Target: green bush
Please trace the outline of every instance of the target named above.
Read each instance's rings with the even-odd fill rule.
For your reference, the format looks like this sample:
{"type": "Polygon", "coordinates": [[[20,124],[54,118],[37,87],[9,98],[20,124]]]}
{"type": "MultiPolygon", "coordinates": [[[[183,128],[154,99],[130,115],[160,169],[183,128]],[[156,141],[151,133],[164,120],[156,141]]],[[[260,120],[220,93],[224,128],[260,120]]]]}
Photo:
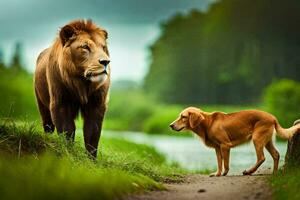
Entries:
{"type": "Polygon", "coordinates": [[[170,134],[174,134],[174,130],[173,132],[169,127],[170,123],[176,119],[183,108],[184,107],[178,106],[166,106],[162,107],[162,105],[158,110],[157,108],[157,112],[146,120],[144,126],[143,131],[147,133],[159,133],[166,134],[166,133],[170,134]]]}
{"type": "Polygon", "coordinates": [[[263,97],[265,106],[268,111],[276,116],[282,126],[289,127],[292,125],[295,120],[300,118],[300,83],[290,80],[284,79],[273,83],[266,88],[265,93],[263,97]]]}
{"type": "Polygon", "coordinates": [[[148,99],[146,95],[139,91],[120,91],[116,92],[112,92],[105,121],[104,128],[108,129],[119,130],[127,130],[138,131],[142,130],[143,124],[146,119],[150,117],[154,113],[156,108],[154,103],[148,99]]]}

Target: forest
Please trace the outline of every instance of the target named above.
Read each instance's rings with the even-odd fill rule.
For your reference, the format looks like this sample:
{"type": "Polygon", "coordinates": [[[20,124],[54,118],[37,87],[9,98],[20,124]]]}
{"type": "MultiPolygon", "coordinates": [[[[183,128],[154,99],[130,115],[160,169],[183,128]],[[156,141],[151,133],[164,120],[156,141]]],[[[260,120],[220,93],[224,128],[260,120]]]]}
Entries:
{"type": "Polygon", "coordinates": [[[163,102],[186,104],[190,103],[205,104],[254,104],[259,102],[266,86],[280,79],[285,78],[300,81],[300,60],[299,56],[300,48],[300,11],[300,2],[296,0],[289,0],[285,1],[275,0],[225,0],[214,3],[207,13],[194,10],[185,15],[178,14],[161,24],[161,35],[150,48],[151,56],[151,61],[149,69],[144,81],[144,89],[163,102]]]}

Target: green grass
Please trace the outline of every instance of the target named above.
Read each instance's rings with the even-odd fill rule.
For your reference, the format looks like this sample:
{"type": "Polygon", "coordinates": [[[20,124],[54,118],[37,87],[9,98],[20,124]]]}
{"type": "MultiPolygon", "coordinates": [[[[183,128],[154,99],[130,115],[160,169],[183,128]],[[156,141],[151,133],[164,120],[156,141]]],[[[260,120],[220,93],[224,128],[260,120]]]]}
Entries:
{"type": "Polygon", "coordinates": [[[163,181],[180,181],[181,175],[186,172],[175,165],[173,166],[166,164],[165,158],[151,147],[137,144],[121,139],[102,138],[100,146],[100,155],[96,162],[91,161],[86,154],[83,146],[82,137],[78,131],[75,144],[71,144],[65,140],[63,136],[58,136],[57,134],[49,135],[44,134],[36,124],[32,123],[17,123],[11,120],[0,120],[0,171],[1,175],[0,184],[0,190],[1,198],[6,199],[91,199],[99,198],[100,199],[112,199],[121,196],[125,194],[142,190],[164,189],[161,183],[163,181]]]}
{"type": "Polygon", "coordinates": [[[110,99],[105,121],[104,126],[105,129],[116,130],[122,130],[141,131],[143,128],[144,121],[154,114],[156,110],[156,103],[153,101],[146,95],[140,91],[130,91],[124,90],[126,91],[115,91],[117,92],[112,91],[110,94],[110,99]]]}
{"type": "Polygon", "coordinates": [[[14,70],[5,68],[0,68],[0,91],[1,95],[0,102],[0,116],[5,117],[9,116],[10,117],[28,119],[32,120],[38,118],[38,112],[37,108],[35,104],[34,90],[33,81],[33,76],[23,71],[14,70]]]}
{"type": "Polygon", "coordinates": [[[277,200],[287,199],[290,200],[296,200],[300,199],[300,195],[299,191],[300,185],[300,169],[298,168],[299,169],[294,169],[290,170],[287,172],[280,171],[277,175],[272,176],[270,179],[270,183],[272,187],[273,191],[273,198],[277,200]]]}
{"type": "Polygon", "coordinates": [[[90,163],[76,163],[66,158],[59,158],[53,155],[44,155],[37,159],[31,158],[12,159],[4,158],[1,159],[0,170],[1,175],[0,186],[1,199],[112,199],[131,192],[148,189],[161,188],[161,186],[149,178],[139,174],[132,174],[121,170],[100,168],[90,163]]]}
{"type": "Polygon", "coordinates": [[[170,165],[166,164],[165,157],[160,154],[152,147],[146,146],[148,145],[137,144],[127,141],[120,139],[113,139],[103,138],[101,143],[102,155],[102,167],[113,167],[117,169],[124,170],[131,173],[140,173],[149,177],[157,181],[163,182],[168,181],[176,181],[180,179],[181,175],[185,173],[185,171],[179,168],[176,164],[170,165]]]}

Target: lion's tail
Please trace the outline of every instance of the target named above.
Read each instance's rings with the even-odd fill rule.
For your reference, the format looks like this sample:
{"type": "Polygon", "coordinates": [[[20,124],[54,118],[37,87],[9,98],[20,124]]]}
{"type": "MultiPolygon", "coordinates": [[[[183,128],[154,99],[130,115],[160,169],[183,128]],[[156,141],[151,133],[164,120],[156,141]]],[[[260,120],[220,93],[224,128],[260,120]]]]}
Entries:
{"type": "Polygon", "coordinates": [[[281,126],[277,120],[275,122],[275,129],[278,136],[284,139],[290,139],[296,132],[300,130],[300,119],[299,119],[295,121],[293,126],[291,127],[286,129],[281,127],[281,126]]]}

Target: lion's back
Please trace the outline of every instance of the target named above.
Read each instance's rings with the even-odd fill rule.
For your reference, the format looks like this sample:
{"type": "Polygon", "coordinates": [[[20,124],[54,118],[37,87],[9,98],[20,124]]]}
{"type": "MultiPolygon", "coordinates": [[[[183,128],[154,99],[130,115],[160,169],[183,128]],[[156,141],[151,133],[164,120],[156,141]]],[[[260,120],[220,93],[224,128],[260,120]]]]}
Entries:
{"type": "Polygon", "coordinates": [[[39,55],[36,62],[36,66],[34,78],[34,83],[35,91],[37,95],[44,104],[48,104],[49,102],[49,95],[47,79],[46,75],[47,71],[46,73],[47,66],[49,65],[49,55],[50,49],[48,48],[44,50],[39,54],[39,55]]]}

